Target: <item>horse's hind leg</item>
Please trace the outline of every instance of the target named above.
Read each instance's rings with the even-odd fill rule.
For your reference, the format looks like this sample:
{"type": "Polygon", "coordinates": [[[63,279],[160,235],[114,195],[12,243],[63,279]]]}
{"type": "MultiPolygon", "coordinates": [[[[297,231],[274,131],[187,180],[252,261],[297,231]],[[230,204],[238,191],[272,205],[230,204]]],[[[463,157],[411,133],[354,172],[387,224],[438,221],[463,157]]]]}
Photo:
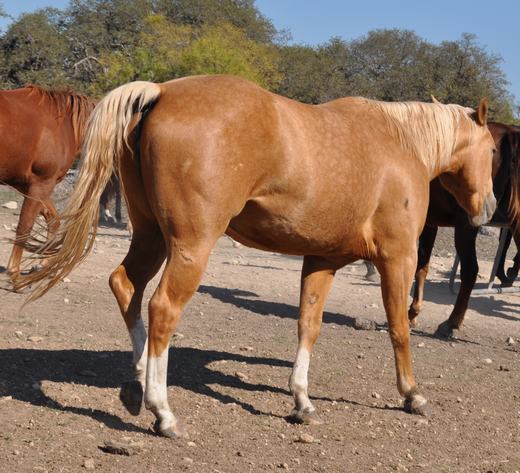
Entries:
{"type": "Polygon", "coordinates": [[[409,308],[408,314],[410,326],[415,327],[417,322],[417,318],[422,308],[424,301],[424,291],[425,281],[428,273],[430,260],[437,233],[438,228],[436,227],[425,226],[419,239],[418,260],[415,279],[413,300],[409,308]]]}
{"type": "MultiPolygon", "coordinates": [[[[407,303],[408,293],[412,280],[417,258],[416,254],[400,255],[391,259],[376,260],[375,263],[381,275],[381,288],[389,327],[389,331],[394,351],[398,390],[405,399],[405,410],[409,412],[423,415],[427,414],[426,405],[427,401],[419,394],[413,373],[410,346],[410,338],[409,323],[407,315],[407,303]]],[[[388,250],[388,254],[395,253],[388,250]]]]}
{"type": "Polygon", "coordinates": [[[319,257],[307,256],[304,259],[302,273],[300,303],[300,312],[298,324],[298,333],[299,343],[296,357],[289,383],[290,389],[294,397],[295,405],[290,417],[294,421],[301,423],[312,424],[321,423],[308,396],[308,371],[311,353],[320,331],[324,305],[336,271],[340,266],[334,266],[329,262],[319,257]]]}
{"type": "Polygon", "coordinates": [[[170,408],[167,399],[167,379],[168,349],[170,340],[180,319],[182,310],[197,289],[212,248],[221,232],[216,232],[212,237],[205,232],[201,232],[206,235],[204,241],[198,241],[197,237],[171,239],[168,243],[168,257],[166,266],[160,282],[149,304],[149,323],[148,356],[146,379],[145,402],[146,407],[154,413],[157,419],[155,428],[156,432],[164,436],[173,438],[184,435],[183,430],[170,408]]]}
{"type": "Polygon", "coordinates": [[[123,384],[120,394],[120,399],[131,414],[138,415],[141,408],[146,376],[147,347],[146,349],[147,335],[141,314],[142,297],[147,284],[157,272],[164,260],[166,255],[164,241],[159,228],[154,222],[138,225],[134,232],[128,253],[121,264],[115,270],[110,277],[109,283],[120,308],[132,342],[133,350],[133,358],[134,380],[123,384]]]}

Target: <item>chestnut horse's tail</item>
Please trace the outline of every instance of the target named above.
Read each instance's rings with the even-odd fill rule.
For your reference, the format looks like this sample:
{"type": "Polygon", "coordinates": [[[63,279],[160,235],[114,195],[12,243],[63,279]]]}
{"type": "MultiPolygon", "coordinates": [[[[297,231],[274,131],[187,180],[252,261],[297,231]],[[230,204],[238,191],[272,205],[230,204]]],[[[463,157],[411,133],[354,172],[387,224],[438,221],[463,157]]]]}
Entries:
{"type": "Polygon", "coordinates": [[[520,231],[520,129],[514,129],[507,134],[507,139],[508,151],[511,155],[510,160],[511,195],[509,205],[509,214],[512,230],[520,231]]]}
{"type": "Polygon", "coordinates": [[[128,136],[145,112],[157,102],[161,92],[160,86],[150,82],[133,82],[117,88],[101,100],[92,113],[82,149],[81,168],[74,190],[60,218],[61,226],[56,237],[33,250],[48,261],[41,270],[21,277],[17,286],[21,288],[36,284],[29,297],[28,301],[36,299],[44,294],[64,277],[89,254],[93,246],[98,226],[100,196],[111,176],[113,171],[119,169],[119,161],[125,149],[129,149],[128,136]]]}

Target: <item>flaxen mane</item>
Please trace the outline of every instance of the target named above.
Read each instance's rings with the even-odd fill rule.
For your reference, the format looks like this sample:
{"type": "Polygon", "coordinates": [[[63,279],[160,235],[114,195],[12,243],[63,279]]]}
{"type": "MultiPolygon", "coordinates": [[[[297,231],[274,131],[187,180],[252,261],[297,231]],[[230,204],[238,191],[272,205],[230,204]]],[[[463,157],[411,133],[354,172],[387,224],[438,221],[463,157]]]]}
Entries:
{"type": "Polygon", "coordinates": [[[86,96],[78,94],[70,90],[47,90],[41,87],[34,85],[29,85],[30,93],[40,97],[40,103],[46,102],[56,110],[57,118],[69,113],[71,117],[71,121],[74,132],[74,137],[78,146],[82,143],[90,115],[96,105],[96,101],[86,96]]]}
{"type": "Polygon", "coordinates": [[[400,102],[390,103],[373,101],[374,106],[381,111],[389,123],[392,133],[406,150],[410,151],[422,161],[431,172],[443,167],[450,162],[458,137],[458,132],[462,120],[467,121],[470,138],[477,129],[477,125],[470,116],[474,113],[473,109],[452,104],[448,105],[433,103],[411,102],[400,102]]]}

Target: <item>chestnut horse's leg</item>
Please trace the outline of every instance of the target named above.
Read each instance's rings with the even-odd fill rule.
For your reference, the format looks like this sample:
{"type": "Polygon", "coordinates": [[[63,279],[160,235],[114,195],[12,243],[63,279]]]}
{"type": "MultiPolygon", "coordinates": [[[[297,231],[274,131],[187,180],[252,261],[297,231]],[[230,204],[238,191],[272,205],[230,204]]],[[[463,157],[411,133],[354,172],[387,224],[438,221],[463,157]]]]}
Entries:
{"type": "Polygon", "coordinates": [[[46,188],[43,189],[38,187],[32,186],[27,193],[27,195],[24,199],[16,232],[16,240],[7,267],[7,271],[11,278],[15,292],[17,289],[16,282],[20,269],[20,264],[23,252],[24,246],[37,216],[42,210],[42,201],[48,199],[50,192],[46,192],[46,188]]]}
{"type": "Polygon", "coordinates": [[[429,268],[429,264],[437,233],[438,227],[425,226],[419,239],[418,260],[415,276],[415,280],[413,300],[408,311],[410,326],[415,327],[417,322],[416,319],[422,308],[424,300],[424,287],[429,268]]]}
{"type": "MultiPolygon", "coordinates": [[[[44,200],[41,212],[46,222],[47,226],[47,240],[52,239],[56,234],[59,228],[60,223],[59,220],[59,216],[51,199],[49,198],[44,200]]],[[[45,259],[41,261],[41,265],[45,265],[47,260],[45,259]]]]}
{"type": "Polygon", "coordinates": [[[312,256],[305,256],[302,269],[300,303],[298,327],[299,344],[295,361],[289,383],[290,389],[294,397],[295,405],[290,417],[295,421],[308,424],[321,423],[308,396],[308,369],[312,350],[320,331],[324,305],[336,271],[341,266],[334,266],[328,261],[323,258],[312,256]]]}
{"type": "Polygon", "coordinates": [[[123,261],[110,276],[109,284],[118,303],[130,336],[133,348],[133,359],[134,379],[123,384],[120,394],[120,399],[131,414],[138,415],[141,408],[146,376],[147,348],[146,349],[147,335],[141,314],[141,307],[144,291],[147,284],[158,271],[166,256],[164,241],[159,228],[151,222],[148,226],[138,226],[133,235],[129,250],[123,261]]]}
{"type": "Polygon", "coordinates": [[[478,228],[466,225],[457,225],[455,228],[455,246],[461,262],[461,273],[460,271],[461,284],[455,305],[449,318],[444,322],[440,324],[435,333],[436,336],[445,337],[453,336],[453,329],[459,329],[463,322],[464,316],[467,309],[472,290],[475,284],[479,269],[476,252],[476,239],[478,232],[478,228]]]}
{"type": "Polygon", "coordinates": [[[397,379],[397,386],[400,393],[405,399],[405,410],[412,413],[427,415],[426,399],[419,394],[413,373],[410,346],[410,338],[409,323],[407,315],[407,300],[417,260],[417,252],[412,254],[395,256],[391,259],[382,259],[374,261],[380,273],[382,294],[388,322],[389,332],[394,350],[397,379]]]}
{"type": "Polygon", "coordinates": [[[222,230],[220,228],[218,232],[210,233],[206,231],[199,232],[195,235],[185,235],[181,238],[172,238],[168,242],[168,259],[161,280],[149,303],[149,322],[148,355],[146,375],[145,406],[154,413],[157,419],[155,426],[156,432],[167,437],[174,438],[185,434],[179,422],[170,409],[167,398],[167,381],[168,349],[170,340],[180,319],[182,310],[197,289],[206,266],[208,257],[222,230]],[[201,233],[205,235],[204,241],[199,240],[201,233]]]}

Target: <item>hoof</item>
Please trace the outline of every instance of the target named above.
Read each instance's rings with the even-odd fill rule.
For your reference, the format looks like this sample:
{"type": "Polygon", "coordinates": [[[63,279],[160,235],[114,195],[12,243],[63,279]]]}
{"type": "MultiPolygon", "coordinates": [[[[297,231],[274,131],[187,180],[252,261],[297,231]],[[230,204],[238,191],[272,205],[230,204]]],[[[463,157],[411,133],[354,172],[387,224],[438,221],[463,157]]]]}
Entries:
{"type": "Polygon", "coordinates": [[[419,310],[416,309],[412,307],[410,307],[408,311],[408,314],[409,324],[411,328],[415,328],[417,325],[418,320],[419,310]]]}
{"type": "Polygon", "coordinates": [[[377,272],[375,273],[367,273],[365,276],[365,280],[376,283],[380,281],[380,279],[378,274],[377,272]]]}
{"type": "Polygon", "coordinates": [[[294,409],[289,416],[288,420],[293,423],[308,425],[320,425],[324,423],[317,414],[315,410],[311,411],[308,409],[299,410],[294,409]]]}
{"type": "Polygon", "coordinates": [[[124,406],[128,411],[132,415],[136,416],[140,414],[143,398],[143,387],[139,381],[134,380],[122,384],[119,397],[124,406]]]}
{"type": "Polygon", "coordinates": [[[511,285],[517,277],[519,272],[512,267],[507,269],[506,274],[507,278],[511,281],[511,285]]]}
{"type": "Polygon", "coordinates": [[[431,411],[427,402],[423,397],[419,395],[415,395],[414,397],[405,399],[404,404],[404,411],[411,414],[418,415],[426,417],[431,417],[431,411]]]}
{"type": "Polygon", "coordinates": [[[168,427],[162,428],[159,420],[156,420],[153,429],[156,434],[163,437],[173,439],[184,438],[188,438],[187,432],[179,420],[176,422],[175,426],[168,427]]]}
{"type": "Polygon", "coordinates": [[[434,334],[435,337],[440,338],[456,338],[456,334],[460,331],[459,330],[451,326],[451,325],[448,320],[439,325],[434,334]]]}

